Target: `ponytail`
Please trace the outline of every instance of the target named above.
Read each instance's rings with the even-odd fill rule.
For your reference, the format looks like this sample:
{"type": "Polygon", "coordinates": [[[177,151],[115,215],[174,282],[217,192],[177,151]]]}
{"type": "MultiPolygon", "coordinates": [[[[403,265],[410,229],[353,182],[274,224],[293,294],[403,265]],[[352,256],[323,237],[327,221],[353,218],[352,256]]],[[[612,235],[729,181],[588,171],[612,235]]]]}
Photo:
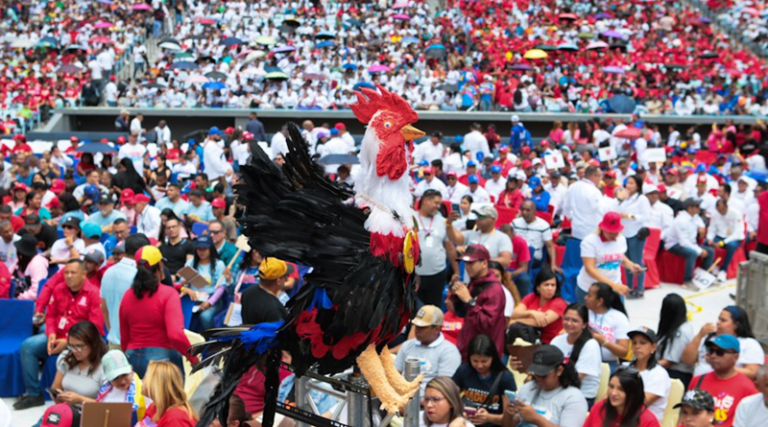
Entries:
{"type": "MultiPolygon", "coordinates": [[[[593,338],[588,328],[584,328],[574,344],[569,359],[569,365],[571,365],[575,368],[577,362],[581,351],[586,343],[593,338]]],[[[586,326],[589,324],[588,311],[585,305],[577,303],[572,303],[566,308],[566,312],[571,310],[576,312],[582,320],[586,326]]]]}
{"type": "Polygon", "coordinates": [[[146,260],[140,260],[137,264],[138,269],[132,285],[132,288],[134,293],[138,299],[142,299],[145,293],[148,292],[150,297],[157,291],[159,284],[159,280],[157,279],[156,272],[161,264],[159,263],[154,266],[150,266],[146,260]]]}
{"type": "Polygon", "coordinates": [[[623,302],[619,294],[616,293],[608,284],[601,282],[595,282],[592,286],[598,288],[597,297],[603,300],[603,303],[607,308],[611,309],[611,308],[621,312],[627,316],[627,318],[629,317],[623,302]]]}

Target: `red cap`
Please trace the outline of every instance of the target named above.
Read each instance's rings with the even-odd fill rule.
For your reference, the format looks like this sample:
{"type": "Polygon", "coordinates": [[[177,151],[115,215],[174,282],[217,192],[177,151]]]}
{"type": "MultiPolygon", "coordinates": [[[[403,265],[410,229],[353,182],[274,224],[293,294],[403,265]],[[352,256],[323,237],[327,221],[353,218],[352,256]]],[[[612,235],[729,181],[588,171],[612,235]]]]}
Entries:
{"type": "Polygon", "coordinates": [[[28,188],[27,185],[21,182],[16,182],[13,187],[13,191],[22,190],[20,191],[28,192],[28,188]]]}
{"type": "Polygon", "coordinates": [[[224,133],[233,133],[235,129],[234,128],[230,126],[231,127],[228,127],[224,129],[224,133]]]}
{"type": "Polygon", "coordinates": [[[226,208],[226,203],[224,199],[220,198],[216,198],[211,201],[211,207],[214,208],[219,208],[223,209],[226,208]]]}
{"type": "Polygon", "coordinates": [[[596,159],[593,158],[589,160],[588,165],[590,166],[594,166],[599,167],[600,165],[599,161],[596,159]]]}
{"type": "Polygon", "coordinates": [[[547,140],[543,140],[542,142],[541,140],[540,146],[543,147],[549,147],[549,141],[547,140]]]}
{"type": "Polygon", "coordinates": [[[345,124],[340,122],[339,122],[334,125],[334,128],[340,131],[345,130],[346,128],[345,124]]]}
{"type": "Polygon", "coordinates": [[[604,175],[612,178],[616,178],[617,174],[615,170],[609,170],[605,172],[604,175]]]}
{"type": "Polygon", "coordinates": [[[527,145],[522,147],[521,151],[523,154],[527,154],[531,152],[529,145],[528,147],[527,145]]]}
{"type": "Polygon", "coordinates": [[[59,194],[65,190],[65,184],[63,180],[59,179],[54,179],[51,184],[50,189],[54,194],[59,194]]]}
{"type": "Polygon", "coordinates": [[[668,170],[667,173],[672,175],[677,176],[679,175],[678,170],[676,168],[672,168],[668,170]]]}
{"type": "Polygon", "coordinates": [[[69,404],[65,403],[59,403],[48,408],[45,412],[42,418],[41,427],[52,427],[75,426],[80,426],[80,414],[73,410],[69,404]]]}
{"type": "Polygon", "coordinates": [[[487,249],[482,245],[478,244],[474,244],[467,247],[463,255],[458,259],[466,262],[472,262],[480,260],[490,261],[490,255],[487,249]]]}
{"type": "Polygon", "coordinates": [[[245,140],[250,140],[254,139],[253,136],[253,134],[249,132],[244,132],[243,135],[242,139],[245,140]]]}
{"type": "Polygon", "coordinates": [[[431,167],[425,167],[423,170],[423,172],[426,176],[427,174],[431,175],[434,174],[434,170],[433,167],[429,166],[431,167]]]}
{"type": "Polygon", "coordinates": [[[134,198],[135,194],[133,190],[129,188],[127,188],[122,190],[120,198],[121,202],[122,205],[129,204],[133,204],[134,202],[134,198]]]}
{"type": "Polygon", "coordinates": [[[116,80],[115,75],[111,75],[109,79],[110,79],[110,81],[114,82],[116,80]]]}
{"type": "Polygon", "coordinates": [[[117,139],[117,143],[120,144],[124,144],[126,142],[126,138],[123,136],[119,136],[117,139]]]}
{"type": "Polygon", "coordinates": [[[458,177],[458,175],[455,171],[451,171],[446,174],[447,177],[458,177]]]}
{"type": "Polygon", "coordinates": [[[614,212],[607,212],[598,226],[600,230],[610,233],[618,233],[622,231],[624,227],[621,222],[621,214],[614,212]]]}
{"type": "Polygon", "coordinates": [[[70,139],[71,142],[78,142],[79,140],[77,136],[72,136],[70,139]]]}
{"type": "Polygon", "coordinates": [[[697,178],[696,186],[697,185],[707,185],[707,179],[706,175],[699,175],[697,178]]]}
{"type": "Polygon", "coordinates": [[[13,139],[17,141],[24,141],[26,140],[25,136],[21,134],[18,134],[14,136],[13,139]]]}
{"type": "Polygon", "coordinates": [[[509,147],[505,145],[503,145],[499,148],[499,152],[508,153],[509,151],[509,147]]]}
{"type": "Polygon", "coordinates": [[[666,192],[667,190],[667,188],[665,184],[662,183],[657,185],[657,188],[659,192],[666,192]]]}
{"type": "Polygon", "coordinates": [[[60,206],[60,202],[58,198],[56,197],[52,198],[46,205],[47,208],[57,208],[60,206]]]}
{"type": "Polygon", "coordinates": [[[148,203],[150,202],[150,198],[146,195],[142,193],[134,196],[133,201],[135,204],[142,203],[148,203]]]}
{"type": "Polygon", "coordinates": [[[107,143],[110,141],[106,138],[103,138],[99,141],[102,143],[107,143]]]}
{"type": "Polygon", "coordinates": [[[526,159],[521,162],[521,166],[523,169],[527,169],[532,167],[532,163],[531,161],[526,159]]]}

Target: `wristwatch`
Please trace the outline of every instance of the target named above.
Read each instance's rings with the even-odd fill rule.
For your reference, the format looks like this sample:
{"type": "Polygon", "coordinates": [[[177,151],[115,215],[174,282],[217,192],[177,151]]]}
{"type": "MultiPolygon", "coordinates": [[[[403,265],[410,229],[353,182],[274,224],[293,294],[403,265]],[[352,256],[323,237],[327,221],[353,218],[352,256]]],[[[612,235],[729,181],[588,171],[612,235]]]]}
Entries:
{"type": "Polygon", "coordinates": [[[466,304],[470,307],[474,307],[476,304],[476,300],[475,298],[471,298],[466,304]]]}

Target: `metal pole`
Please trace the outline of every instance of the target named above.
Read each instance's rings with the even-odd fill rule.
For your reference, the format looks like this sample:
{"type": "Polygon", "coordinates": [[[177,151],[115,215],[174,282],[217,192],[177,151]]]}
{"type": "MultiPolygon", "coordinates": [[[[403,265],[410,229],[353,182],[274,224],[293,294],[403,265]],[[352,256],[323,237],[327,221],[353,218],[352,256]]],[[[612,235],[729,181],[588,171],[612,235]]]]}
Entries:
{"type": "MultiPolygon", "coordinates": [[[[366,410],[366,404],[364,396],[359,393],[349,391],[347,394],[347,425],[352,426],[363,426],[365,422],[366,418],[365,414],[366,410]]],[[[354,385],[359,386],[365,386],[365,379],[357,367],[355,367],[354,372],[348,376],[348,381],[354,385]]]]}
{"type": "MultiPolygon", "coordinates": [[[[417,390],[413,397],[406,407],[404,419],[403,427],[419,427],[420,395],[420,390],[417,390]]],[[[420,374],[421,366],[421,360],[417,358],[409,358],[405,360],[404,372],[404,376],[407,381],[412,381],[420,374]]]]}
{"type": "MultiPolygon", "coordinates": [[[[307,382],[309,381],[309,377],[304,376],[298,377],[298,375],[295,379],[294,387],[296,400],[297,404],[297,408],[304,410],[308,410],[309,390],[307,386],[307,382]]],[[[296,421],[296,427],[308,427],[310,426],[302,422],[296,421]]]]}

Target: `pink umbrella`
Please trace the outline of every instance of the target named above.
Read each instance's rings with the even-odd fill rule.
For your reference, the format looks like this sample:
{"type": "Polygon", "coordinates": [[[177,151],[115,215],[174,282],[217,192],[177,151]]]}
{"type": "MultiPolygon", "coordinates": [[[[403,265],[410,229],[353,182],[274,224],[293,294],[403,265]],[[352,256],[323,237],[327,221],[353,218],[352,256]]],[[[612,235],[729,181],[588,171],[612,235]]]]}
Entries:
{"type": "Polygon", "coordinates": [[[391,7],[394,9],[408,8],[408,2],[407,0],[405,1],[398,1],[391,7]]]}
{"type": "Polygon", "coordinates": [[[407,21],[411,19],[412,18],[408,15],[400,13],[401,14],[395,14],[393,17],[393,19],[398,20],[407,21]]]}
{"type": "Polygon", "coordinates": [[[150,6],[148,4],[144,3],[139,3],[132,6],[133,11],[134,10],[141,10],[143,11],[152,10],[150,6]]]}
{"type": "Polygon", "coordinates": [[[586,48],[588,50],[604,49],[609,47],[609,45],[603,41],[593,41],[588,44],[586,48]]]}
{"type": "Polygon", "coordinates": [[[112,23],[108,22],[99,22],[94,25],[94,28],[99,29],[103,29],[110,28],[114,26],[112,23]]]}
{"type": "Polygon", "coordinates": [[[625,74],[625,70],[623,68],[616,66],[608,66],[603,68],[602,67],[602,71],[606,73],[617,74],[625,74]]]}
{"type": "Polygon", "coordinates": [[[253,49],[245,49],[239,53],[238,54],[237,56],[240,57],[246,56],[248,54],[254,51],[253,49]]]}
{"type": "Polygon", "coordinates": [[[202,18],[204,19],[200,19],[198,22],[203,25],[212,25],[216,24],[216,21],[212,19],[206,18],[202,18]]]}
{"type": "Polygon", "coordinates": [[[748,7],[741,10],[741,13],[744,13],[749,14],[755,16],[759,16],[760,14],[760,13],[757,9],[750,7],[748,7]]]}
{"type": "Polygon", "coordinates": [[[369,67],[368,72],[371,73],[384,72],[389,71],[389,67],[385,65],[377,64],[376,64],[369,67]]]}
{"type": "Polygon", "coordinates": [[[187,78],[186,82],[191,84],[194,83],[208,83],[210,80],[206,77],[202,75],[198,74],[194,74],[187,78]]]}
{"type": "Polygon", "coordinates": [[[90,39],[90,43],[114,44],[113,40],[106,36],[96,36],[90,39]]]}

